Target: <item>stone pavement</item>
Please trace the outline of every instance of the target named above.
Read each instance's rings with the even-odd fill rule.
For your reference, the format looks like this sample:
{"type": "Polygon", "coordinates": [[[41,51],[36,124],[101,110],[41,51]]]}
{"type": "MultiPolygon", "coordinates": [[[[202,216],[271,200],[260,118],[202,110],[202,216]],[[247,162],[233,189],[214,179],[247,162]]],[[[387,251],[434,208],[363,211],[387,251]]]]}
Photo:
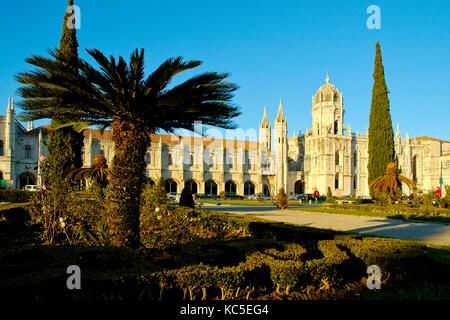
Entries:
{"type": "Polygon", "coordinates": [[[379,217],[357,216],[334,214],[288,210],[284,211],[278,209],[274,207],[254,206],[209,206],[204,209],[227,212],[260,218],[275,221],[311,227],[374,235],[398,239],[413,240],[435,245],[450,246],[450,225],[441,223],[421,222],[410,222],[394,219],[388,219],[379,217]]]}

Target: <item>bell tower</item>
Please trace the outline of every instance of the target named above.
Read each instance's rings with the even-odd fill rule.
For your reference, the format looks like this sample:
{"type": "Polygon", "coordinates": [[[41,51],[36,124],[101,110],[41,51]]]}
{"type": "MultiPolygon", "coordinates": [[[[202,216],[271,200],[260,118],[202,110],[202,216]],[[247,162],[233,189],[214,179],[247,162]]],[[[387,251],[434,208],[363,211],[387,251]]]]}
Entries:
{"type": "Polygon", "coordinates": [[[263,117],[261,123],[259,127],[259,142],[263,149],[267,150],[265,151],[270,151],[271,149],[271,126],[268,120],[266,108],[266,106],[264,106],[264,112],[263,117]]]}
{"type": "Polygon", "coordinates": [[[320,87],[315,96],[312,97],[312,131],[313,135],[325,135],[329,134],[334,135],[343,135],[343,118],[344,114],[343,103],[343,96],[334,85],[330,84],[330,79],[327,72],[326,80],[325,78],[326,83],[320,87]]]}
{"type": "Polygon", "coordinates": [[[287,132],[287,120],[284,114],[281,98],[280,100],[279,107],[274,127],[274,146],[276,154],[276,188],[275,192],[277,195],[280,188],[284,188],[285,192],[288,193],[287,184],[288,164],[287,157],[288,153],[287,132]]]}

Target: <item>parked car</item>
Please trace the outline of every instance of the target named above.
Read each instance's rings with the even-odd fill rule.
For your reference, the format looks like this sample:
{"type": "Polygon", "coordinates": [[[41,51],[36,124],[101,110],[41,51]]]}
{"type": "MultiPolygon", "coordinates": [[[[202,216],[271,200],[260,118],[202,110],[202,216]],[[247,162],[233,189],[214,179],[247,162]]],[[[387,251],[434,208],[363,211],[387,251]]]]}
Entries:
{"type": "Polygon", "coordinates": [[[218,199],[219,197],[219,196],[212,194],[195,194],[193,195],[194,199],[218,199]]]}
{"type": "Polygon", "coordinates": [[[24,190],[31,191],[39,191],[40,189],[38,185],[26,185],[24,188],[24,190]]]}
{"type": "Polygon", "coordinates": [[[181,195],[175,192],[169,192],[171,193],[167,193],[167,198],[168,196],[169,201],[179,201],[180,196],[181,195]]]}
{"type": "Polygon", "coordinates": [[[244,196],[237,195],[236,193],[230,192],[224,192],[221,196],[222,198],[231,199],[237,199],[241,200],[244,199],[244,196]]]}
{"type": "Polygon", "coordinates": [[[262,194],[255,194],[250,196],[249,195],[248,199],[253,200],[270,200],[271,198],[262,194]]]}

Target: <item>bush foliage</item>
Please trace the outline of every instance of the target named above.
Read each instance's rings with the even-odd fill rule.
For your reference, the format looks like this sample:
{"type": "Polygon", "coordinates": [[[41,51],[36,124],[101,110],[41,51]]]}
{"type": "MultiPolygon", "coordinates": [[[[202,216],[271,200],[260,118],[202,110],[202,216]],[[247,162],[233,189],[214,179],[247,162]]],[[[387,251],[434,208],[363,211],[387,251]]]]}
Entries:
{"type": "Polygon", "coordinates": [[[26,190],[18,189],[0,189],[0,202],[22,203],[29,202],[30,202],[33,197],[35,194],[35,192],[26,190]]]}

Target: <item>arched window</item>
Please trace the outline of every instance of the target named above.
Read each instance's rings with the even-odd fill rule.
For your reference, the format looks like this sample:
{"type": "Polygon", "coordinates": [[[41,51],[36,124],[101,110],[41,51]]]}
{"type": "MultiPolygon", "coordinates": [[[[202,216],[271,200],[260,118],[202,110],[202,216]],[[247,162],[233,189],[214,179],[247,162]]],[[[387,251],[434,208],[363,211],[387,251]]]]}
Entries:
{"type": "Polygon", "coordinates": [[[225,191],[227,192],[236,193],[236,184],[232,181],[230,180],[225,183],[225,191]]]}
{"type": "Polygon", "coordinates": [[[415,155],[413,156],[412,167],[413,181],[417,183],[418,181],[418,174],[417,159],[417,155],[415,155]]]}
{"type": "Polygon", "coordinates": [[[251,195],[255,194],[255,186],[252,182],[248,181],[244,184],[244,195],[251,195]]]}
{"type": "Polygon", "coordinates": [[[101,149],[99,153],[99,155],[105,157],[105,150],[103,149],[101,149]]]}
{"type": "Polygon", "coordinates": [[[145,156],[145,162],[146,164],[150,164],[151,162],[151,153],[149,152],[147,152],[145,156]]]}
{"type": "Polygon", "coordinates": [[[35,176],[34,178],[33,174],[27,171],[28,172],[23,172],[23,173],[19,175],[18,179],[20,188],[24,188],[27,185],[35,185],[36,183],[35,176]]]}
{"type": "Polygon", "coordinates": [[[264,189],[264,195],[267,197],[271,196],[270,195],[270,189],[268,185],[264,185],[263,191],[264,189]]]}
{"type": "Polygon", "coordinates": [[[217,184],[212,180],[210,180],[205,182],[205,194],[208,194],[217,195],[217,190],[218,192],[217,184]]]}
{"type": "Polygon", "coordinates": [[[353,189],[355,189],[355,190],[359,189],[359,182],[358,175],[355,174],[353,180],[353,189]]]}
{"type": "Polygon", "coordinates": [[[337,119],[334,123],[334,134],[338,134],[339,129],[338,126],[338,122],[337,119]]]}
{"type": "Polygon", "coordinates": [[[338,101],[338,96],[335,92],[334,94],[333,99],[335,102],[338,101]]]}
{"type": "Polygon", "coordinates": [[[189,189],[192,194],[196,194],[198,191],[198,187],[196,181],[191,179],[191,180],[185,182],[185,187],[189,189]]]}
{"type": "Polygon", "coordinates": [[[30,145],[26,145],[25,147],[25,151],[24,158],[27,159],[31,159],[31,153],[32,149],[30,145]]]}
{"type": "Polygon", "coordinates": [[[214,156],[213,151],[209,148],[208,147],[204,149],[203,162],[204,160],[204,167],[205,169],[209,169],[213,166],[214,162],[214,156]]]}
{"type": "Polygon", "coordinates": [[[0,156],[4,156],[4,144],[3,140],[0,140],[0,156]]]}
{"type": "Polygon", "coordinates": [[[339,189],[340,187],[340,179],[339,174],[338,172],[335,176],[335,189],[339,189]]]}
{"type": "Polygon", "coordinates": [[[233,155],[232,151],[227,151],[226,154],[226,164],[228,165],[228,169],[234,168],[233,167],[233,155]]]}
{"type": "Polygon", "coordinates": [[[335,154],[335,165],[340,165],[340,158],[339,151],[336,151],[335,154]]]}
{"type": "Polygon", "coordinates": [[[355,151],[353,155],[353,165],[355,168],[358,167],[359,158],[358,155],[358,151],[355,151]]]}
{"type": "Polygon", "coordinates": [[[294,189],[294,193],[297,194],[302,194],[304,189],[304,182],[300,180],[299,180],[295,182],[294,189]]]}
{"type": "Polygon", "coordinates": [[[170,192],[176,193],[178,188],[177,182],[172,179],[167,179],[165,182],[165,188],[167,193],[171,193],[170,192]]]}
{"type": "Polygon", "coordinates": [[[194,157],[191,153],[190,158],[190,163],[189,164],[190,166],[194,166],[194,157]]]}
{"type": "Polygon", "coordinates": [[[168,155],[168,165],[173,165],[173,157],[171,152],[169,152],[168,155]]]}

